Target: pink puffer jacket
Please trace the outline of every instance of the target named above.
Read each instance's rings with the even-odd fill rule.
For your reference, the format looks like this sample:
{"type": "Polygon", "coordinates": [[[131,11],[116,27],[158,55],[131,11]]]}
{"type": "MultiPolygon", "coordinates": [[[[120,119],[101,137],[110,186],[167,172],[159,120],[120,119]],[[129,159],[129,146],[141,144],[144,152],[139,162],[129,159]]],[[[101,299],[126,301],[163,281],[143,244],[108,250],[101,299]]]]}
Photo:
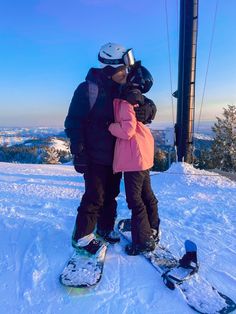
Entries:
{"type": "Polygon", "coordinates": [[[147,170],[153,166],[154,152],[154,140],[149,128],[142,123],[136,120],[136,118],[133,106],[124,100],[118,99],[114,99],[113,103],[114,109],[115,123],[112,123],[109,127],[109,131],[117,138],[115,148],[113,164],[113,172],[121,172],[147,170]]]}

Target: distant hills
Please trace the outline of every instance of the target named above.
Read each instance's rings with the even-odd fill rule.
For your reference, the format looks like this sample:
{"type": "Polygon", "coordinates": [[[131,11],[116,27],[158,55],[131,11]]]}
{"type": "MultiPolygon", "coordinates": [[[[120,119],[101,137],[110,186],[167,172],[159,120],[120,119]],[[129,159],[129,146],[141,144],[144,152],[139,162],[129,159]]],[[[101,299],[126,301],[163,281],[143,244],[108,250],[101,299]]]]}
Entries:
{"type": "Polygon", "coordinates": [[[5,146],[10,146],[20,144],[22,144],[27,141],[37,139],[44,139],[50,137],[60,137],[65,138],[66,136],[63,129],[61,128],[50,128],[46,127],[28,128],[19,128],[21,127],[11,128],[3,127],[1,128],[0,129],[0,146],[7,145],[5,146]]]}
{"type": "MultiPolygon", "coordinates": [[[[4,127],[0,129],[0,161],[21,162],[21,151],[36,155],[42,154],[42,151],[46,151],[49,155],[49,151],[55,153],[64,157],[58,160],[58,162],[67,162],[71,158],[69,148],[69,141],[65,134],[64,129],[60,128],[41,127],[33,128],[8,128],[4,127]],[[17,150],[17,160],[11,156],[16,155],[17,150]]],[[[171,146],[167,143],[174,142],[174,137],[173,128],[157,129],[157,125],[153,124],[150,127],[155,140],[155,144],[156,148],[165,152],[168,152],[171,146]]],[[[195,149],[200,150],[208,150],[211,146],[213,139],[211,132],[211,130],[207,129],[201,133],[197,133],[194,137],[194,141],[195,149]]],[[[41,158],[35,158],[35,163],[42,162],[41,158]]]]}
{"type": "Polygon", "coordinates": [[[7,128],[3,127],[5,128],[0,128],[0,161],[6,162],[29,163],[51,163],[56,164],[69,162],[71,159],[71,155],[69,149],[69,140],[67,139],[63,129],[61,128],[50,128],[46,127],[30,128],[7,128]]]}

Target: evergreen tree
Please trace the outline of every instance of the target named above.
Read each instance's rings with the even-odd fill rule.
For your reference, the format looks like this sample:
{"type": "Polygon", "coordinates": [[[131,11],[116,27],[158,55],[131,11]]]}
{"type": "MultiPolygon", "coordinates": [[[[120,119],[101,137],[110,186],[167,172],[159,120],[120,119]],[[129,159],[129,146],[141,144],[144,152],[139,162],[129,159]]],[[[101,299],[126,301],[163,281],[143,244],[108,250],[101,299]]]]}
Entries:
{"type": "Polygon", "coordinates": [[[167,153],[159,149],[157,149],[154,155],[154,164],[152,170],[155,171],[164,171],[168,169],[168,164],[167,153]]]}
{"type": "Polygon", "coordinates": [[[47,164],[59,164],[59,161],[60,157],[57,151],[54,147],[48,147],[44,149],[41,156],[42,163],[47,164]]]}
{"type": "Polygon", "coordinates": [[[212,151],[208,149],[204,148],[206,149],[198,150],[196,154],[195,152],[194,159],[194,165],[196,168],[203,169],[212,169],[216,168],[214,161],[212,157],[212,151]]]}
{"type": "Polygon", "coordinates": [[[236,106],[232,105],[228,105],[227,109],[223,108],[223,118],[216,117],[218,121],[214,125],[212,129],[215,133],[214,140],[212,147],[212,160],[215,167],[221,170],[230,172],[232,171],[236,172],[236,106]]]}

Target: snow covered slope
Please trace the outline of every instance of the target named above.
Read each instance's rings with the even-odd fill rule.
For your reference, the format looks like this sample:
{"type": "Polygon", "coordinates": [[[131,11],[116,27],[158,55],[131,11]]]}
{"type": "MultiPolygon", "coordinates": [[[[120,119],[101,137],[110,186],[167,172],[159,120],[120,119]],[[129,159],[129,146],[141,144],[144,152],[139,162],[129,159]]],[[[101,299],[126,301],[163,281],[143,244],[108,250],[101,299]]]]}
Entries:
{"type": "MultiPolygon", "coordinates": [[[[126,241],[109,247],[102,280],[95,288],[89,290],[81,289],[69,290],[59,284],[58,277],[72,251],[70,240],[77,208],[84,189],[83,177],[75,173],[72,166],[52,165],[32,165],[0,163],[0,305],[1,313],[18,314],[42,313],[53,314],[93,313],[106,314],[139,314],[194,313],[177,293],[167,289],[153,267],[142,257],[126,256],[123,250],[126,241]]],[[[213,173],[197,170],[188,164],[178,163],[172,165],[168,171],[160,174],[152,173],[153,188],[159,200],[159,210],[161,219],[162,241],[177,257],[183,253],[183,241],[188,238],[196,242],[199,248],[200,274],[206,277],[216,288],[236,301],[236,183],[213,173]]],[[[126,206],[123,182],[118,200],[118,218],[130,217],[130,213],[126,206]]]]}

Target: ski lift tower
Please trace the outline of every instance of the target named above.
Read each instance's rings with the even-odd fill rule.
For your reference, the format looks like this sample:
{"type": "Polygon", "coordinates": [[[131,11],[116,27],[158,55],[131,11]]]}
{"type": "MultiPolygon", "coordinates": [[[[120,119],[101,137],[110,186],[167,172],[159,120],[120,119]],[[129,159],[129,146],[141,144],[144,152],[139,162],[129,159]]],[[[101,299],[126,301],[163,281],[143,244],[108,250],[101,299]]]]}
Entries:
{"type": "Polygon", "coordinates": [[[192,164],[193,156],[193,140],[194,124],[195,102],[195,84],[197,39],[198,17],[198,0],[180,0],[180,23],[179,46],[178,76],[178,90],[173,94],[177,99],[177,122],[175,126],[176,141],[178,161],[184,161],[192,164]]]}

